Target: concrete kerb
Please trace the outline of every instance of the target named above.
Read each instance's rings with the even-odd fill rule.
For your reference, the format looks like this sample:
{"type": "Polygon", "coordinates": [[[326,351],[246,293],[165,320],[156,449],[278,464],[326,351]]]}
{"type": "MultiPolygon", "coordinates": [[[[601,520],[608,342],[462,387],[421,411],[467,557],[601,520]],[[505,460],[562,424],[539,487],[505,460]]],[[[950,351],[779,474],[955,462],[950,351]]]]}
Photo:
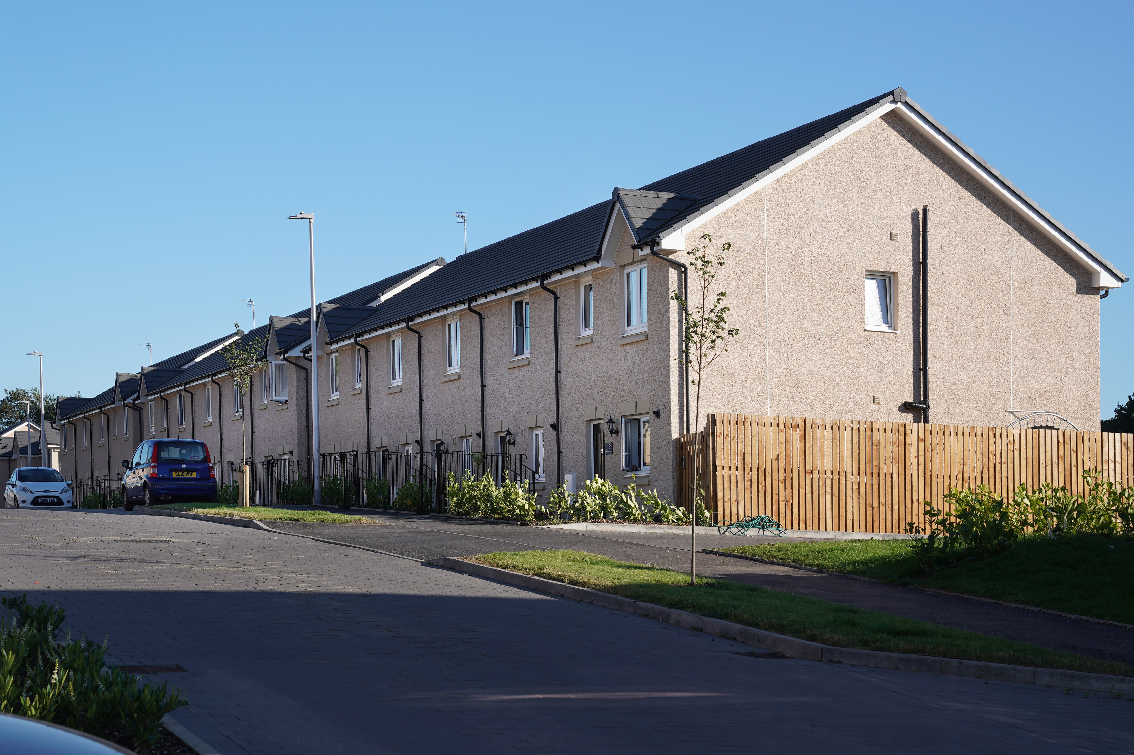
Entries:
{"type": "Polygon", "coordinates": [[[834,647],[795,638],[726,621],[660,606],[459,559],[447,557],[430,561],[433,565],[550,595],[586,602],[602,607],[638,614],[677,626],[706,632],[724,638],[734,640],[789,657],[815,661],[905,671],[951,675],[1134,696],[1134,678],[983,662],[834,647]]]}
{"type": "Polygon", "coordinates": [[[172,718],[170,714],[166,714],[162,721],[165,728],[179,739],[186,745],[200,755],[221,755],[221,753],[203,740],[184,726],[172,718]]]}
{"type": "MultiPolygon", "coordinates": [[[[689,534],[690,526],[670,525],[609,523],[601,522],[578,522],[572,523],[547,525],[541,524],[537,526],[549,529],[608,531],[618,531],[651,534],[689,534]]],[[[777,536],[752,532],[735,537],[765,537],[775,540],[791,541],[796,540],[825,540],[829,541],[875,539],[901,539],[909,536],[892,533],[869,533],[830,531],[796,530],[785,530],[783,536],[777,536]]],[[[696,526],[697,535],[715,535],[720,534],[717,526],[696,526]]]]}

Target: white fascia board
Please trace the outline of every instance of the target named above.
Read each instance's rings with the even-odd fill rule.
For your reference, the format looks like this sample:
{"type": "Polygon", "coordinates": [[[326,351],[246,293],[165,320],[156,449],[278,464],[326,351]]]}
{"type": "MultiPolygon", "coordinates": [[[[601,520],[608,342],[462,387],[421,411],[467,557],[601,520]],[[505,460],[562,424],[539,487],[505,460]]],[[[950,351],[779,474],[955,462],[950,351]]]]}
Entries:
{"type": "Polygon", "coordinates": [[[435,262],[434,262],[421,271],[414,275],[409,277],[400,283],[384,292],[375,300],[370,302],[368,306],[375,306],[380,303],[387,300],[433,273],[443,267],[435,262]]]}
{"type": "MultiPolygon", "coordinates": [[[[513,297],[539,287],[538,281],[521,284],[472,301],[475,306],[513,297]]],[[[403,328],[406,323],[402,322],[397,324],[348,338],[341,339],[329,344],[327,348],[335,348],[355,342],[379,337],[403,328]]],[[[546,282],[550,284],[585,275],[604,266],[601,262],[591,261],[579,268],[547,277],[546,282]]],[[[416,318],[409,318],[410,324],[426,323],[439,318],[445,318],[457,312],[467,311],[467,306],[453,306],[416,318]]]]}
{"type": "Polygon", "coordinates": [[[192,364],[197,363],[220,350],[231,343],[239,339],[239,335],[234,335],[213,348],[206,351],[201,354],[182,367],[182,370],[192,364]]]}
{"type": "Polygon", "coordinates": [[[850,136],[897,107],[897,103],[890,103],[875,110],[810,150],[800,154],[742,190],[718,202],[686,222],[667,231],[660,239],[659,250],[672,251],[685,251],[685,235],[759,191],[782,176],[850,136]]]}
{"type": "Polygon", "coordinates": [[[898,109],[899,115],[920,133],[951,157],[982,184],[993,192],[1046,236],[1056,243],[1092,273],[1092,286],[1100,288],[1119,288],[1123,282],[1101,265],[1080,245],[1036,210],[1030,203],[1022,199],[1018,193],[1012,190],[997,176],[975,160],[955,142],[908,104],[904,103],[898,109]]]}

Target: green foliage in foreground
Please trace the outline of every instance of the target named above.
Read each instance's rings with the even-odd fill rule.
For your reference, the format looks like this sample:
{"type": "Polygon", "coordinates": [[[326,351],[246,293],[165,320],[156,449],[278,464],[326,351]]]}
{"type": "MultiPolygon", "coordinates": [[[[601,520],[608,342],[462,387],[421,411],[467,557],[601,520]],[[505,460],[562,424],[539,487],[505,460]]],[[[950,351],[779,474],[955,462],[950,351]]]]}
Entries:
{"type": "Polygon", "coordinates": [[[221,504],[199,503],[189,504],[162,504],[151,508],[217,516],[226,516],[267,521],[283,521],[348,524],[371,524],[375,521],[367,517],[349,515],[326,511],[313,511],[286,509],[270,507],[244,507],[221,504]]]}
{"type": "Polygon", "coordinates": [[[536,519],[537,507],[535,495],[516,482],[507,479],[500,487],[495,484],[491,477],[485,476],[478,479],[468,472],[460,481],[450,472],[446,489],[449,514],[525,522],[531,523],[536,519]]]}
{"type": "MultiPolygon", "coordinates": [[[[670,525],[689,525],[689,513],[659,496],[656,491],[641,487],[633,482],[622,489],[606,479],[593,478],[586,481],[578,493],[570,494],[563,485],[553,491],[546,507],[547,518],[553,521],[571,521],[580,522],[612,520],[633,523],[654,523],[670,525]]],[[[702,498],[697,496],[698,524],[708,526],[712,524],[711,517],[704,505],[702,498]]]]}
{"type": "Polygon", "coordinates": [[[1134,676],[1134,667],[967,632],[933,624],[814,599],[721,580],[702,580],[690,587],[688,574],[614,560],[576,551],[527,551],[510,553],[490,553],[473,558],[477,562],[741,624],[835,646],[1022,665],[1134,676]]]}
{"type": "Polygon", "coordinates": [[[138,749],[153,745],[160,737],[162,716],[187,703],[176,691],[169,691],[167,684],[138,683],[139,677],[105,665],[106,647],[85,639],[57,641],[66,614],[60,606],[42,603],[34,607],[23,596],[4,598],[0,601],[9,611],[8,619],[0,622],[0,712],[16,714],[62,725],[138,749]]]}
{"type": "Polygon", "coordinates": [[[1053,538],[1037,534],[1019,540],[1007,549],[982,560],[974,559],[924,575],[914,553],[900,540],[862,540],[829,542],[773,543],[744,545],[720,549],[743,555],[883,580],[907,583],[1067,612],[1074,614],[1134,624],[1134,540],[1088,534],[1076,534],[1053,538]]]}

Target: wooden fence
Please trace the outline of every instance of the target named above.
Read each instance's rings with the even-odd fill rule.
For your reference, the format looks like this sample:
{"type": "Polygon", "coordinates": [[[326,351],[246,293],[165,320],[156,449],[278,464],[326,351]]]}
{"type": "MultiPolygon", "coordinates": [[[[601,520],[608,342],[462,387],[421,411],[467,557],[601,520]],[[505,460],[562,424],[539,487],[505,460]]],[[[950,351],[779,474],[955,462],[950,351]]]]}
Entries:
{"type": "Polygon", "coordinates": [[[907,521],[924,525],[924,502],[941,508],[948,490],[985,485],[997,494],[1008,495],[1022,483],[1031,491],[1046,482],[1077,492],[1083,491],[1082,472],[1092,469],[1121,484],[1134,485],[1134,434],[924,424],[711,414],[703,431],[678,438],[678,501],[688,509],[695,485],[699,484],[716,522],[727,522],[758,514],[770,515],[788,529],[893,533],[904,532],[907,521]]]}

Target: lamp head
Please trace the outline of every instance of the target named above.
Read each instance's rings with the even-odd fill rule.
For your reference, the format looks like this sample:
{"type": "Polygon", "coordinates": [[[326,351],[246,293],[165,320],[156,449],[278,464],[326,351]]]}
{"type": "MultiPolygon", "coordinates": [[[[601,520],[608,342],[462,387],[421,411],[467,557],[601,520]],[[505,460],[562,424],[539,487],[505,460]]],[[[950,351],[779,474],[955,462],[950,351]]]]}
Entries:
{"type": "Polygon", "coordinates": [[[27,355],[32,356],[43,356],[42,352],[34,351],[32,352],[28,352],[27,355]]]}
{"type": "Polygon", "coordinates": [[[313,220],[315,215],[312,213],[305,213],[301,211],[301,212],[295,215],[287,217],[288,219],[313,220]]]}

